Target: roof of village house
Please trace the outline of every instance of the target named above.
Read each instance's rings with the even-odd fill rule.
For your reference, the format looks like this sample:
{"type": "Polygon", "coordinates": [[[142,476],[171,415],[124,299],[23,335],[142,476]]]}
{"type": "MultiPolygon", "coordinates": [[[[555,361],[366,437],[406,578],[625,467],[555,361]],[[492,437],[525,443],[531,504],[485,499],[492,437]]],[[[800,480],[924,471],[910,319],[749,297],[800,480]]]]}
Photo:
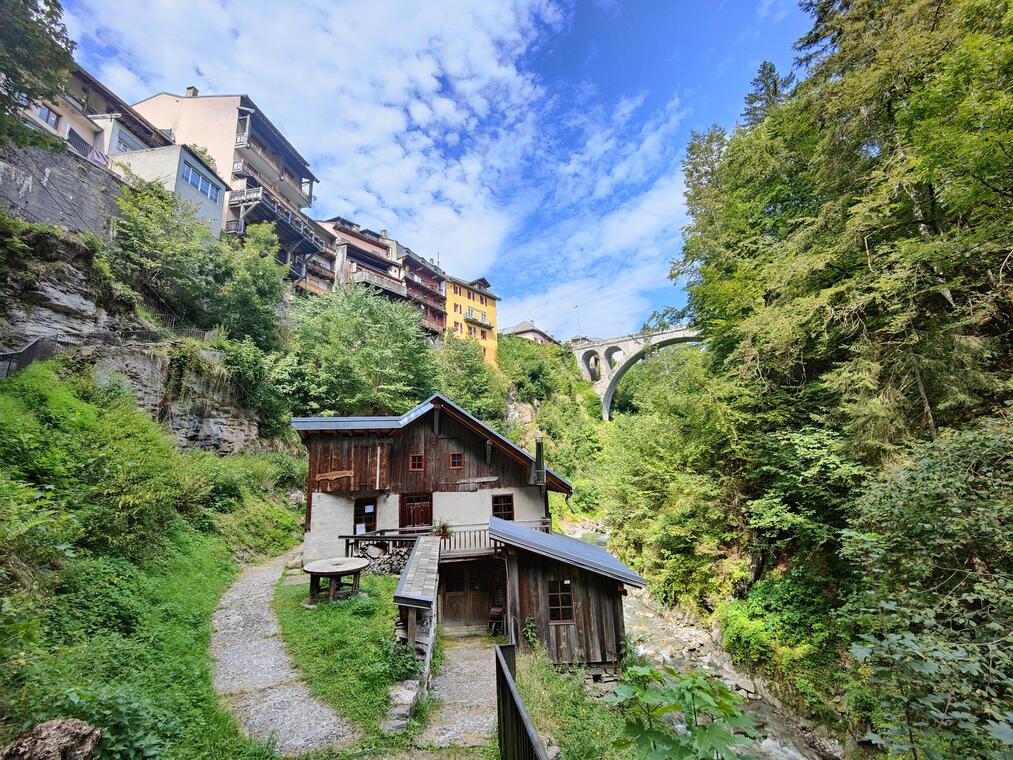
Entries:
{"type": "Polygon", "coordinates": [[[150,133],[150,138],[164,146],[173,145],[173,139],[162,130],[156,127],[104,84],[79,65],[73,74],[90,86],[98,90],[104,99],[117,105],[120,109],[120,114],[104,114],[96,113],[89,116],[123,116],[150,133]]]}
{"type": "Polygon", "coordinates": [[[490,283],[484,278],[480,278],[470,281],[447,275],[446,278],[447,280],[481,292],[484,295],[495,300],[503,300],[497,296],[490,291],[490,283]]]}
{"type": "Polygon", "coordinates": [[[489,534],[491,539],[562,562],[576,566],[593,573],[614,579],[628,585],[640,588],[646,587],[646,581],[604,549],[584,541],[557,533],[545,533],[510,521],[491,516],[489,526],[489,534]]]}
{"type": "Polygon", "coordinates": [[[525,320],[511,327],[500,330],[500,334],[509,335],[527,332],[536,332],[557,343],[559,342],[545,331],[537,327],[533,321],[529,320],[525,320]]]}
{"type": "Polygon", "coordinates": [[[417,538],[405,567],[401,574],[394,596],[395,605],[431,609],[437,593],[441,538],[435,535],[422,535],[417,538]]]}
{"type": "MultiPolygon", "coordinates": [[[[369,430],[397,430],[405,428],[429,412],[437,408],[445,409],[473,428],[477,428],[484,435],[501,449],[522,457],[533,464],[535,460],[534,456],[522,449],[476,418],[441,394],[436,393],[414,408],[400,416],[301,417],[292,419],[291,424],[301,437],[309,433],[319,432],[369,430]]],[[[547,485],[554,490],[572,494],[572,484],[550,468],[546,467],[547,485]]]]}

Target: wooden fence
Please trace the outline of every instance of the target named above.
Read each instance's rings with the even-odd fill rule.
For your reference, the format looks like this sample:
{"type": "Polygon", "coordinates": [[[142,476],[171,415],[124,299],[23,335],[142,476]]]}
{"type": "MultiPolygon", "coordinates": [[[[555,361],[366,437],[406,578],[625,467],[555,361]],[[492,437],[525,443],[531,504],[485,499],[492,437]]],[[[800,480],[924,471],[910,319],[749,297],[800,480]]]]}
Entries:
{"type": "Polygon", "coordinates": [[[548,760],[548,754],[525,708],[515,681],[515,645],[495,645],[498,743],[501,760],[548,760]]]}

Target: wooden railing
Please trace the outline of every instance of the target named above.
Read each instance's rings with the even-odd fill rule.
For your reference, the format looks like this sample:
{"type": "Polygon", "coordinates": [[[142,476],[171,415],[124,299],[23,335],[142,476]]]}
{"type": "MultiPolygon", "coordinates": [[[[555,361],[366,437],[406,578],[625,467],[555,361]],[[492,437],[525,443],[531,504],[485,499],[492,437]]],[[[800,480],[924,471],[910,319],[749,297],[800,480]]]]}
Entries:
{"type": "Polygon", "coordinates": [[[441,324],[439,321],[423,316],[420,321],[422,326],[435,332],[442,332],[445,328],[445,324],[441,324]]]}
{"type": "Polygon", "coordinates": [[[366,269],[358,269],[351,274],[351,282],[370,284],[374,286],[397,294],[405,298],[407,294],[406,286],[400,281],[386,275],[382,274],[366,269]]]}
{"type": "MultiPolygon", "coordinates": [[[[483,553],[493,548],[493,543],[489,536],[488,523],[483,524],[466,524],[450,526],[450,535],[441,539],[441,556],[454,555],[465,555],[473,553],[483,553]]],[[[362,546],[379,545],[390,547],[407,546],[419,536],[432,533],[433,526],[417,526],[408,528],[385,529],[354,535],[343,535],[338,538],[345,540],[345,556],[353,556],[362,546]]],[[[544,518],[530,520],[517,520],[517,524],[544,532],[551,532],[551,520],[544,518]]]]}
{"type": "MultiPolygon", "coordinates": [[[[263,187],[253,187],[229,191],[229,205],[233,206],[248,203],[262,203],[269,208],[290,225],[304,238],[311,243],[322,253],[326,248],[326,242],[314,232],[314,225],[301,211],[280,196],[263,187]]],[[[226,222],[226,232],[243,233],[243,223],[226,222]]]]}
{"type": "Polygon", "coordinates": [[[500,760],[548,760],[548,754],[524,705],[515,680],[515,645],[494,645],[496,666],[497,722],[497,734],[500,760]]]}

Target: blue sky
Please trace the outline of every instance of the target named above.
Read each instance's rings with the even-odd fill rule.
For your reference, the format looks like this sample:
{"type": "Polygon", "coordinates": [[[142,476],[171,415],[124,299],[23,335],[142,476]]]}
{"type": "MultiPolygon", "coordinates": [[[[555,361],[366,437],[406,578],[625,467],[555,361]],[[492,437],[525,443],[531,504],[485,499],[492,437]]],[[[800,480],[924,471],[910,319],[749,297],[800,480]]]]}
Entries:
{"type": "Polygon", "coordinates": [[[278,3],[272,0],[155,0],[141,4],[110,0],[68,0],[65,17],[81,63],[131,103],[162,90],[179,93],[192,83],[204,94],[247,92],[301,151],[321,180],[312,214],[320,218],[338,213],[390,234],[459,277],[487,276],[502,299],[500,325],[531,319],[563,339],[576,334],[578,309],[583,334],[606,336],[636,330],[654,309],[684,302],[681,288],[666,279],[670,261],[678,255],[685,215],[680,161],[691,132],[716,123],[733,127],[758,64],[768,58],[785,72],[792,64],[792,42],[807,29],[807,19],[790,0],[687,2],[524,0],[465,0],[278,3]]]}

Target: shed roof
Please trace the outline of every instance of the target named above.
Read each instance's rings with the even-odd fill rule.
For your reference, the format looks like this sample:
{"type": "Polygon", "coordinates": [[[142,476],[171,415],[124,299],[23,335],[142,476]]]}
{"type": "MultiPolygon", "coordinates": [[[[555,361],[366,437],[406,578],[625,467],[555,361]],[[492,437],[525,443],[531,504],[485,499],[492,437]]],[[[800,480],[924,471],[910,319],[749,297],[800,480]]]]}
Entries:
{"type": "Polygon", "coordinates": [[[440,556],[441,540],[439,536],[423,535],[417,539],[401,576],[394,595],[394,603],[400,606],[431,609],[436,596],[438,581],[438,569],[440,556]]]}
{"type": "Polygon", "coordinates": [[[491,539],[562,562],[573,565],[594,573],[611,578],[631,586],[642,588],[648,585],[644,579],[602,548],[581,540],[556,533],[546,533],[495,517],[490,517],[489,534],[491,539]]]}
{"type": "MultiPolygon", "coordinates": [[[[369,430],[393,431],[403,429],[434,409],[439,408],[445,409],[468,426],[480,432],[501,449],[510,453],[516,458],[522,458],[533,464],[535,460],[533,456],[510,441],[452,402],[441,394],[436,393],[411,410],[400,416],[305,417],[292,419],[291,424],[303,438],[306,434],[318,432],[369,430]]],[[[553,490],[572,494],[572,484],[556,472],[546,466],[547,485],[553,490]]]]}

